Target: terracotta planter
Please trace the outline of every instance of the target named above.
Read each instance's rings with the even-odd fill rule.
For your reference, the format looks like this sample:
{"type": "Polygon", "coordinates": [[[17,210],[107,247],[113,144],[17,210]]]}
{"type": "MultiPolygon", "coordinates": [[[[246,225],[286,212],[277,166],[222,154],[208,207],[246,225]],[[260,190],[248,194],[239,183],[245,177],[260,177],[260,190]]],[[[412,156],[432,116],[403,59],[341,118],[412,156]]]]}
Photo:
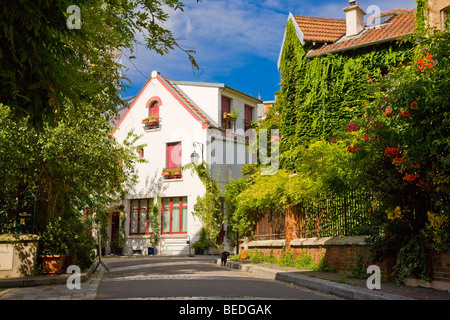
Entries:
{"type": "Polygon", "coordinates": [[[67,256],[63,255],[41,255],[42,263],[42,269],[44,274],[60,274],[64,271],[65,265],[66,267],[67,256]]]}

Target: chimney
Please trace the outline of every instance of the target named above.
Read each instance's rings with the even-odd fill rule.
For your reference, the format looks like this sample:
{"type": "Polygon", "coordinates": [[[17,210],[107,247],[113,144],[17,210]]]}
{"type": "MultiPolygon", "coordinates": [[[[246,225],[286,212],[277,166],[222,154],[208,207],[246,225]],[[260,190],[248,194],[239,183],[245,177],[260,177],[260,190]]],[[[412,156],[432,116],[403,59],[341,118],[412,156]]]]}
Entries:
{"type": "Polygon", "coordinates": [[[349,7],[343,9],[346,14],[346,37],[351,37],[356,35],[360,33],[364,28],[364,15],[366,14],[359,6],[357,2],[353,0],[349,0],[349,7]]]}

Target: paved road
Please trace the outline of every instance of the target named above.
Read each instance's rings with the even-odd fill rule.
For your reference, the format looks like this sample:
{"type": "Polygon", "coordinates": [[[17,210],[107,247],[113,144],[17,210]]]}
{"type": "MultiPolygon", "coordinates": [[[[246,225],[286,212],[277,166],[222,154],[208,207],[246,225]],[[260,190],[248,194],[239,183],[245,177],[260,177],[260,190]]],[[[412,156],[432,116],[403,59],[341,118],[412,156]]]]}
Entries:
{"type": "Polygon", "coordinates": [[[154,257],[122,259],[109,259],[105,260],[111,272],[105,272],[98,287],[96,299],[198,299],[278,299],[294,299],[323,300],[336,299],[336,297],[315,292],[308,289],[261,277],[248,273],[220,266],[214,263],[216,258],[199,256],[201,257],[154,257]]]}

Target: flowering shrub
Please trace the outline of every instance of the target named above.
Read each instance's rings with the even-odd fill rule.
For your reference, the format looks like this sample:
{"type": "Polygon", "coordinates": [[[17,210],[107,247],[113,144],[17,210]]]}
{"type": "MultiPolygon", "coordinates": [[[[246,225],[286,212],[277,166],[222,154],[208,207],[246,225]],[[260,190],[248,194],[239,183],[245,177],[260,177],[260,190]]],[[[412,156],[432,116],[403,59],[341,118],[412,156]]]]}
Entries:
{"type": "Polygon", "coordinates": [[[377,100],[365,103],[365,115],[354,119],[347,126],[344,137],[337,136],[333,139],[346,140],[348,147],[347,152],[352,153],[353,169],[359,171],[359,178],[355,178],[380,196],[382,203],[376,215],[379,223],[385,225],[386,235],[382,241],[375,241],[374,249],[385,257],[390,255],[397,260],[394,270],[399,280],[408,274],[416,275],[429,280],[429,270],[427,254],[431,250],[450,250],[450,226],[450,207],[449,203],[450,187],[450,112],[448,106],[450,99],[450,66],[448,53],[450,49],[449,32],[436,31],[423,39],[416,49],[416,57],[411,64],[390,70],[389,75],[373,86],[377,100]],[[366,143],[357,143],[362,139],[366,143]],[[374,120],[368,122],[367,118],[374,120]]]}
{"type": "Polygon", "coordinates": [[[417,70],[421,71],[428,68],[429,69],[433,68],[433,62],[432,55],[428,53],[425,58],[418,59],[417,64],[417,70]]]}

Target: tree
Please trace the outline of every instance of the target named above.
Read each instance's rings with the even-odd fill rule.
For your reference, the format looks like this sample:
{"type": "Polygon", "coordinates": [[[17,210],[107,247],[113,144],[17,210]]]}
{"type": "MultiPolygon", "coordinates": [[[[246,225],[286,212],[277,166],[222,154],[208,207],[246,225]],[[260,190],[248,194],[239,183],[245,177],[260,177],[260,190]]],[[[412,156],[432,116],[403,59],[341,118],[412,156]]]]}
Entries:
{"type": "Polygon", "coordinates": [[[408,273],[430,281],[430,271],[428,256],[432,250],[443,251],[450,249],[450,217],[449,213],[450,175],[450,128],[448,103],[450,99],[449,87],[450,61],[448,57],[450,34],[448,29],[442,32],[435,30],[424,30],[416,36],[415,56],[412,62],[391,69],[388,76],[382,79],[377,85],[376,99],[372,103],[368,103],[363,116],[356,118],[348,124],[347,140],[349,151],[354,154],[353,166],[359,173],[359,180],[362,181],[382,199],[382,204],[378,213],[378,222],[384,226],[386,231],[385,237],[374,240],[376,252],[379,258],[393,257],[397,261],[394,270],[400,282],[408,273]]]}
{"type": "Polygon", "coordinates": [[[138,148],[143,146],[134,146],[137,136],[131,132],[123,145],[119,144],[109,133],[111,129],[109,124],[94,107],[86,106],[76,108],[67,107],[65,119],[56,127],[46,125],[40,130],[27,126],[27,119],[16,121],[9,107],[0,105],[0,146],[0,166],[5,178],[0,180],[0,215],[5,222],[2,226],[5,233],[8,223],[13,224],[18,213],[25,212],[34,214],[35,225],[39,231],[45,230],[48,223],[67,212],[78,212],[89,209],[93,212],[102,212],[115,200],[120,199],[127,185],[135,180],[134,164],[138,159],[138,148]]]}
{"type": "Polygon", "coordinates": [[[58,122],[68,107],[68,101],[76,109],[82,104],[95,106],[99,112],[114,111],[121,102],[118,93],[125,84],[121,82],[120,69],[121,65],[111,57],[116,50],[132,49],[138,33],[144,33],[146,48],[162,55],[176,48],[186,52],[193,66],[198,67],[192,55],[193,51],[183,49],[163,23],[169,19],[168,10],[183,10],[183,2],[176,0],[84,0],[75,2],[78,9],[80,28],[69,28],[75,11],[68,10],[74,1],[64,0],[21,0],[19,1],[4,1],[0,13],[1,24],[0,31],[0,102],[11,107],[13,117],[28,118],[28,122],[41,128],[46,121],[58,122]]]}

